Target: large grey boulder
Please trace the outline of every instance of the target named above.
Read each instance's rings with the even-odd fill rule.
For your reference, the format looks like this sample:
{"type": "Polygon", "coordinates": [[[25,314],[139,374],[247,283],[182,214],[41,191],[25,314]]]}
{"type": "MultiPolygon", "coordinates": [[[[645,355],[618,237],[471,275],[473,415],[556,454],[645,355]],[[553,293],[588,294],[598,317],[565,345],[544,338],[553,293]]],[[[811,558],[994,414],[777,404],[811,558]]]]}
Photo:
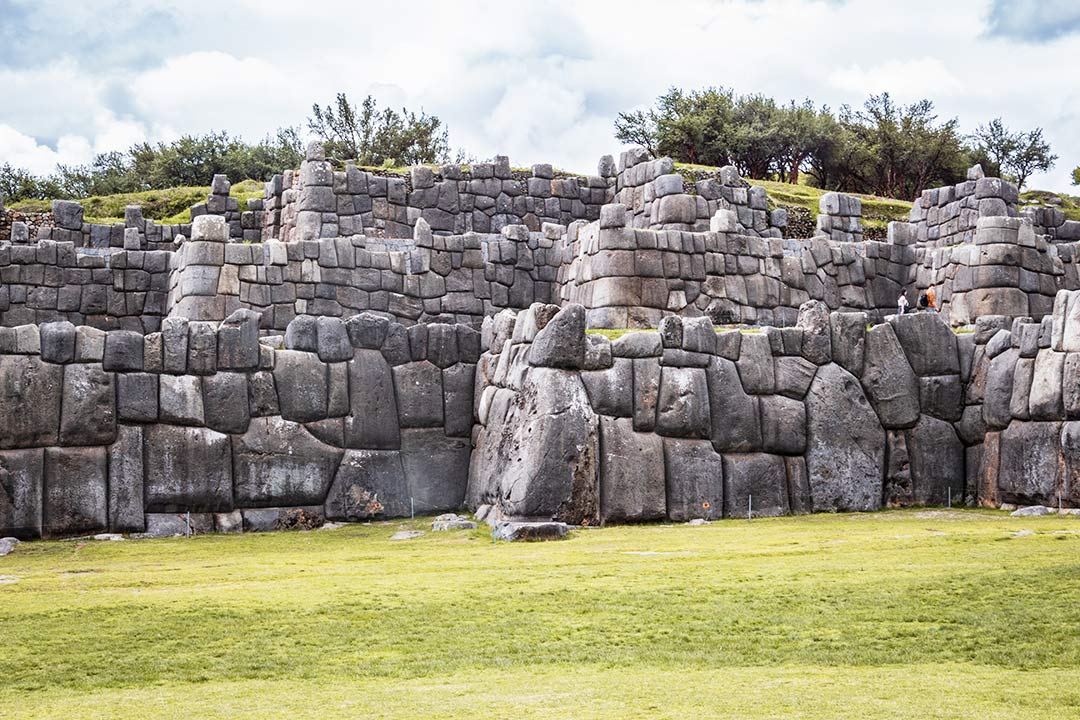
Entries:
{"type": "Polygon", "coordinates": [[[921,376],[954,374],[959,372],[956,336],[939,313],[924,312],[890,316],[890,322],[915,374],[921,376]]]}
{"type": "Polygon", "coordinates": [[[963,403],[963,388],[959,375],[945,375],[943,376],[928,376],[919,378],[919,384],[920,406],[923,413],[945,420],[954,422],[960,419],[964,408],[963,403]]]}
{"type": "Polygon", "coordinates": [[[298,315],[288,323],[284,339],[285,347],[290,350],[302,351],[312,353],[316,352],[318,347],[318,318],[312,315],[298,315]]]}
{"type": "Polygon", "coordinates": [[[831,345],[833,360],[858,378],[862,374],[865,354],[867,317],[865,312],[835,312],[830,315],[831,345]]]}
{"type": "Polygon", "coordinates": [[[225,512],[232,510],[232,462],[229,436],[204,428],[164,425],[149,425],[144,430],[145,464],[145,499],[147,513],[192,512],[225,512]]]}
{"type": "Polygon", "coordinates": [[[874,326],[867,334],[867,338],[862,385],[883,427],[890,428],[901,428],[913,426],[919,417],[919,387],[915,375],[910,366],[890,324],[874,326]]]}
{"type": "Polygon", "coordinates": [[[761,449],[762,441],[758,399],[747,394],[742,385],[734,362],[723,358],[718,357],[711,359],[706,373],[711,417],[711,437],[716,450],[720,452],[747,452],[761,449]]]}
{"type": "Polygon", "coordinates": [[[219,432],[240,434],[247,431],[250,418],[248,403],[248,389],[247,374],[242,373],[219,371],[218,373],[202,378],[202,399],[205,425],[210,428],[219,432]]]}
{"type": "Polygon", "coordinates": [[[114,441],[116,434],[116,392],[113,373],[105,372],[100,364],[71,364],[64,367],[64,382],[60,431],[60,443],[64,445],[105,445],[114,441]]]}
{"type": "Polygon", "coordinates": [[[632,417],[634,411],[632,391],[628,391],[633,387],[633,375],[634,361],[627,357],[616,357],[613,361],[612,367],[602,370],[583,371],[581,377],[587,391],[592,407],[598,414],[619,417],[632,417]]]}
{"type": "Polygon", "coordinates": [[[63,382],[63,366],[44,363],[36,356],[14,355],[0,355],[0,425],[4,430],[0,434],[0,449],[56,445],[58,436],[63,382]]]}
{"type": "Polygon", "coordinates": [[[711,433],[711,424],[708,387],[705,368],[662,367],[658,396],[655,433],[675,437],[709,438],[711,433]]]}
{"type": "Polygon", "coordinates": [[[389,319],[365,312],[351,317],[345,321],[346,328],[351,344],[357,348],[380,350],[388,334],[390,323],[389,319]]]}
{"type": "Polygon", "coordinates": [[[763,333],[751,333],[743,336],[739,358],[737,362],[738,375],[746,392],[750,394],[769,394],[775,391],[775,380],[773,360],[768,336],[763,333]]]}
{"type": "Polygon", "coordinates": [[[832,345],[831,338],[832,330],[828,306],[820,300],[810,300],[800,305],[797,320],[797,327],[803,329],[802,355],[808,360],[819,366],[832,361],[832,345]]]}
{"type": "Polygon", "coordinates": [[[710,441],[678,438],[664,438],[664,459],[667,492],[666,503],[668,519],[679,522],[700,518],[708,520],[723,517],[723,460],[721,455],[715,452],[710,441]]]}
{"type": "Polygon", "coordinates": [[[633,360],[632,410],[634,422],[634,429],[640,431],[654,431],[656,424],[656,413],[661,373],[661,367],[655,358],[642,358],[633,360]]]}
{"type": "Polygon", "coordinates": [[[881,503],[881,488],[885,450],[885,434],[858,381],[848,372],[836,364],[828,364],[819,369],[806,398],[807,418],[807,440],[806,467],[815,511],[864,511],[878,509],[881,503]]]}
{"type": "Polygon", "coordinates": [[[1013,422],[1001,432],[997,484],[999,501],[1024,505],[1057,505],[1057,492],[1062,483],[1061,434],[1062,422],[1013,422]]]}
{"type": "Polygon", "coordinates": [[[279,418],[254,418],[245,434],[232,437],[233,479],[236,503],[243,507],[265,507],[315,505],[323,503],[341,461],[342,451],[322,443],[309,433],[302,425],[279,418]]]}
{"type": "Polygon", "coordinates": [[[217,349],[217,366],[222,369],[231,370],[253,370],[258,368],[260,359],[259,333],[260,313],[247,309],[238,309],[225,318],[218,330],[217,349]]]}
{"type": "Polygon", "coordinates": [[[520,541],[542,541],[563,539],[568,536],[569,529],[566,523],[558,522],[529,522],[511,521],[499,523],[493,530],[493,536],[495,540],[511,542],[520,541]]]}
{"type": "Polygon", "coordinates": [[[663,518],[666,514],[665,472],[662,439],[657,434],[634,432],[631,419],[601,416],[600,421],[600,479],[601,517],[604,522],[638,522],[663,518]]]}
{"type": "Polygon", "coordinates": [[[471,437],[474,420],[475,377],[476,373],[475,365],[460,363],[442,370],[442,378],[444,417],[444,432],[448,437],[471,437]]]}
{"type": "Polygon", "coordinates": [[[444,435],[441,428],[403,429],[401,440],[401,456],[408,492],[419,512],[427,513],[457,510],[463,507],[468,482],[471,448],[469,438],[449,437],[444,435]]]}
{"type": "Polygon", "coordinates": [[[783,457],[762,453],[728,453],[723,455],[724,494],[724,516],[730,518],[763,517],[783,515],[791,512],[788,498],[786,465],[783,457]]]}
{"type": "Polygon", "coordinates": [[[162,422],[186,425],[202,425],[204,421],[204,412],[201,377],[192,375],[160,375],[159,380],[159,417],[162,422]]]}
{"type": "Polygon", "coordinates": [[[280,350],[275,353],[274,380],[277,389],[281,416],[286,419],[298,422],[311,422],[327,417],[329,392],[328,387],[327,368],[314,353],[289,350],[280,350]]]}
{"type": "Polygon", "coordinates": [[[76,328],[71,322],[65,321],[45,323],[40,326],[40,339],[41,357],[43,361],[54,363],[68,363],[73,361],[75,356],[75,346],[76,328]]]}
{"type": "Polygon", "coordinates": [[[134,331],[114,331],[106,334],[103,359],[104,369],[111,371],[140,371],[144,369],[144,338],[142,334],[134,331]]]}
{"type": "Polygon", "coordinates": [[[778,395],[760,397],[761,424],[763,448],[765,452],[786,455],[802,455],[806,447],[806,410],[802,401],[778,395]]]}
{"type": "Polygon", "coordinates": [[[1080,507],[1080,422],[1063,422],[1061,428],[1060,442],[1064,473],[1060,490],[1063,502],[1074,508],[1080,507]]]}
{"type": "Polygon", "coordinates": [[[44,467],[44,449],[31,449],[0,451],[0,534],[9,535],[24,539],[40,537],[41,531],[44,467]]]}
{"type": "Polygon", "coordinates": [[[339,318],[327,316],[322,316],[317,319],[317,350],[320,360],[327,363],[347,361],[353,357],[353,348],[344,322],[339,318]]]}
{"type": "Polygon", "coordinates": [[[107,529],[107,464],[106,449],[101,447],[88,448],[47,448],[45,452],[43,513],[42,522],[43,534],[50,537],[101,532],[107,529]]]}
{"type": "Polygon", "coordinates": [[[2,537],[0,540],[0,558],[10,554],[20,542],[16,537],[2,537]]]}
{"type": "Polygon", "coordinates": [[[950,423],[930,416],[923,416],[914,427],[906,431],[906,443],[910,464],[912,487],[911,504],[944,506],[949,502],[959,504],[963,498],[965,482],[964,448],[950,423]]]}
{"type": "Polygon", "coordinates": [[[440,427],[444,424],[442,374],[441,370],[431,362],[424,360],[397,366],[392,369],[394,392],[397,402],[398,417],[401,427],[440,427]]]}
{"type": "Polygon", "coordinates": [[[159,386],[159,379],[157,374],[151,373],[121,373],[116,375],[117,393],[117,413],[119,421],[134,422],[156,422],[158,418],[159,386]]]}
{"type": "Polygon", "coordinates": [[[996,356],[989,362],[983,392],[983,418],[990,429],[1002,429],[1009,425],[1012,418],[1011,410],[1015,369],[1019,356],[1018,350],[1010,349],[996,356]]]}
{"type": "Polygon", "coordinates": [[[135,533],[145,531],[144,506],[144,475],[143,428],[138,426],[120,425],[118,429],[117,439],[108,449],[108,500],[109,528],[110,532],[135,533]]]}
{"type": "Polygon", "coordinates": [[[349,380],[350,412],[345,421],[345,443],[347,447],[357,449],[362,448],[391,450],[400,448],[400,433],[395,390],[390,366],[380,352],[374,349],[361,349],[356,351],[354,357],[349,363],[349,380]]]}
{"type": "Polygon", "coordinates": [[[1063,372],[1067,354],[1047,349],[1039,352],[1035,359],[1029,399],[1029,412],[1032,420],[1060,420],[1065,418],[1063,399],[1063,372]]]}
{"type": "Polygon", "coordinates": [[[387,450],[346,450],[326,499],[325,510],[327,518],[354,521],[382,517],[404,517],[410,514],[409,494],[399,451],[387,450]]]}
{"type": "Polygon", "coordinates": [[[533,368],[527,373],[520,391],[509,404],[504,416],[488,420],[488,427],[478,437],[470,469],[468,501],[471,508],[487,503],[497,506],[506,517],[555,518],[571,524],[593,524],[599,521],[599,424],[578,374],[551,368],[533,368]]]}
{"type": "Polygon", "coordinates": [[[322,506],[308,506],[304,507],[252,508],[242,509],[242,524],[243,532],[275,532],[285,530],[308,530],[318,528],[324,524],[326,520],[322,506]]]}
{"type": "Polygon", "coordinates": [[[775,357],[775,368],[776,392],[787,397],[799,400],[803,399],[816,373],[817,365],[802,357],[797,356],[775,357]]]}
{"type": "Polygon", "coordinates": [[[586,345],[585,330],[585,310],[581,305],[571,304],[559,311],[537,335],[529,350],[529,364],[536,366],[570,369],[580,369],[584,366],[586,345]]]}

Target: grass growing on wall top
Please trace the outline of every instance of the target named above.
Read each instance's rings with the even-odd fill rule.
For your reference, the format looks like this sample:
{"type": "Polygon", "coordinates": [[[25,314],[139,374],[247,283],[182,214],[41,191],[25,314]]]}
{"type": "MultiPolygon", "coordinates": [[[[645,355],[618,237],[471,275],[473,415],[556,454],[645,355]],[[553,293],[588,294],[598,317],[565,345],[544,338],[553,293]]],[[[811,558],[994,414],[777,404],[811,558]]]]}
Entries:
{"type": "MultiPolygon", "coordinates": [[[[84,221],[105,224],[122,223],[124,219],[124,208],[128,205],[140,205],[143,209],[143,216],[163,224],[180,224],[190,222],[189,207],[206,201],[210,191],[210,186],[200,187],[180,187],[84,198],[76,200],[84,207],[84,221]]],[[[230,194],[238,200],[241,211],[246,210],[246,203],[249,198],[262,198],[264,184],[257,181],[247,180],[232,185],[230,194]]],[[[11,209],[30,213],[51,211],[51,201],[35,200],[25,200],[11,204],[11,209]]]]}
{"type": "MultiPolygon", "coordinates": [[[[772,205],[787,205],[807,208],[816,218],[819,213],[819,200],[828,191],[810,186],[803,183],[793,184],[775,181],[746,179],[749,184],[765,187],[772,205]]],[[[870,195],[851,193],[852,196],[860,198],[863,204],[863,222],[865,226],[884,226],[890,221],[906,221],[913,204],[906,201],[870,195]]],[[[719,172],[719,168],[675,162],[675,171],[693,171],[706,173],[719,172]]]]}
{"type": "Polygon", "coordinates": [[[1080,713],[1080,517],[1011,518],[993,511],[903,511],[711,523],[703,527],[652,525],[577,531],[564,543],[494,545],[485,530],[427,534],[413,541],[391,542],[388,536],[402,527],[428,528],[424,520],[347,527],[341,530],[113,543],[26,543],[0,562],[0,716],[15,718],[177,718],[536,717],[611,718],[615,717],[1059,719],[1080,713]]]}

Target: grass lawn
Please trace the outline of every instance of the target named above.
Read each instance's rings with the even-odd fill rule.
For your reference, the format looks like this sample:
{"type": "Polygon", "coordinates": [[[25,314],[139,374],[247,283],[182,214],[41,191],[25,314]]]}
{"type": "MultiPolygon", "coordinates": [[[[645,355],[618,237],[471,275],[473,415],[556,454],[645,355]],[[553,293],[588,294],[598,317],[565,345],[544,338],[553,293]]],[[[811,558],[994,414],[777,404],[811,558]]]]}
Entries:
{"type": "Polygon", "coordinates": [[[0,564],[0,718],[345,718],[378,717],[619,718],[1080,718],[1080,517],[1012,518],[990,511],[899,511],[885,513],[715,522],[703,527],[655,525],[577,531],[567,542],[495,545],[484,530],[432,534],[401,542],[388,541],[392,531],[424,522],[386,523],[324,531],[143,541],[24,543],[0,564]]]}

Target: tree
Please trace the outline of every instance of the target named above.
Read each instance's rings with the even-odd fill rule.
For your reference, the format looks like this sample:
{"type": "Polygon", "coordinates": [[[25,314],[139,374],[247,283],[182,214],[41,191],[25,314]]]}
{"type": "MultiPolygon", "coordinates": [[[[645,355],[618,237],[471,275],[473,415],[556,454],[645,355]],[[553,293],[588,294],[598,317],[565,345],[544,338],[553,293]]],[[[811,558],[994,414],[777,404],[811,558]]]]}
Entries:
{"type": "Polygon", "coordinates": [[[1072,171],[1072,185],[1080,185],[1080,165],[1072,171]]]}
{"type": "Polygon", "coordinates": [[[638,111],[619,113],[615,121],[615,138],[624,144],[640,146],[646,150],[650,156],[657,157],[657,131],[654,111],[638,111]]]}
{"type": "Polygon", "coordinates": [[[975,141],[974,156],[983,166],[988,175],[1006,178],[1015,181],[1018,187],[1022,187],[1033,172],[1044,172],[1052,168],[1058,156],[1052,154],[1050,146],[1043,138],[1043,131],[1042,127],[1026,132],[1011,132],[998,117],[984,126],[980,126],[971,138],[975,141]]]}
{"type": "Polygon", "coordinates": [[[982,166],[987,175],[995,177],[1001,177],[1003,167],[1007,160],[1016,153],[1021,139],[1017,134],[1010,132],[999,117],[984,126],[979,126],[972,137],[975,144],[975,158],[982,166]]]}
{"type": "Polygon", "coordinates": [[[1036,172],[1045,172],[1051,169],[1059,157],[1051,153],[1050,144],[1044,140],[1042,128],[1037,128],[1019,136],[1016,150],[1004,161],[1004,169],[1011,179],[1015,180],[1018,188],[1022,189],[1030,176],[1036,172]]]}
{"type": "Polygon", "coordinates": [[[968,157],[958,132],[958,121],[954,118],[939,124],[931,102],[925,99],[907,106],[897,105],[887,93],[871,96],[857,112],[846,106],[841,109],[840,122],[846,131],[847,140],[852,146],[841,155],[842,166],[833,170],[841,180],[840,189],[908,199],[914,198],[923,188],[956,183],[964,177],[964,166],[968,157]]]}
{"type": "Polygon", "coordinates": [[[694,164],[725,165],[730,163],[732,118],[735,104],[732,91],[714,87],[689,92],[673,87],[657,99],[656,106],[648,110],[619,114],[615,122],[616,138],[624,143],[642,146],[654,157],[666,155],[678,160],[694,164]]]}
{"type": "Polygon", "coordinates": [[[399,165],[445,162],[449,157],[448,132],[438,117],[427,115],[422,109],[419,115],[403,108],[400,114],[389,108],[380,111],[374,98],[368,95],[358,108],[350,102],[344,93],[338,93],[333,103],[322,106],[316,103],[312,108],[312,116],[308,118],[308,129],[324,140],[329,155],[345,159],[355,159],[360,165],[382,165],[388,163],[399,165]]]}

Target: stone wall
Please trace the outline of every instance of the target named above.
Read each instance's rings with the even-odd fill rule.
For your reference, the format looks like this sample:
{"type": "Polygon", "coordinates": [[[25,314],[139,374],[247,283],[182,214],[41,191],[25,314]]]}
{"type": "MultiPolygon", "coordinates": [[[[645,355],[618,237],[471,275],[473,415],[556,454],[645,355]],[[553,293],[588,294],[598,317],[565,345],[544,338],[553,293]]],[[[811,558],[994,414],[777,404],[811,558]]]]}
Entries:
{"type": "Polygon", "coordinates": [[[551,518],[585,524],[877,509],[886,506],[1017,503],[1080,506],[1080,395],[1070,389],[1080,385],[1080,292],[1061,292],[1053,319],[1010,324],[1005,317],[983,317],[976,332],[954,334],[935,313],[907,314],[867,329],[865,313],[828,313],[819,302],[803,306],[798,327],[749,333],[733,330],[717,333],[707,319],[665,318],[658,332],[630,333],[611,343],[602,335],[586,334],[583,309],[535,306],[522,314],[501,313],[484,328],[487,347],[477,367],[477,420],[467,502],[485,518],[551,518]]]}
{"type": "Polygon", "coordinates": [[[349,319],[302,317],[291,323],[285,337],[258,339],[258,314],[240,309],[219,325],[169,317],[159,332],[104,331],[63,322],[0,329],[0,482],[0,534],[27,537],[69,535],[108,531],[157,533],[270,529],[331,518],[355,520],[457,509],[463,504],[469,458],[475,367],[480,348],[480,333],[465,326],[433,324],[409,328],[369,314],[349,319]]]}
{"type": "Polygon", "coordinates": [[[823,236],[802,240],[746,235],[734,211],[720,209],[714,214],[710,231],[662,230],[630,227],[633,214],[622,205],[604,207],[599,222],[570,228],[567,237],[569,263],[562,274],[562,300],[585,305],[590,327],[656,327],[663,315],[708,316],[717,324],[753,324],[789,326],[795,323],[800,305],[808,300],[822,300],[830,309],[868,311],[872,319],[878,319],[896,304],[896,298],[915,278],[914,249],[901,233],[907,226],[892,227],[889,241],[839,242],[823,236]]]}
{"type": "Polygon", "coordinates": [[[165,312],[172,254],[166,251],[77,249],[71,241],[59,242],[41,240],[31,245],[0,245],[0,324],[9,327],[30,323],[38,324],[61,320],[102,329],[123,329],[147,332],[156,331],[165,312]]]}
{"type": "Polygon", "coordinates": [[[408,240],[371,238],[359,235],[256,244],[228,243],[228,227],[219,216],[203,216],[195,219],[192,240],[185,242],[174,255],[168,306],[170,314],[201,320],[220,320],[237,308],[260,311],[264,330],[283,330],[294,317],[301,315],[347,317],[366,310],[380,312],[404,322],[457,322],[479,326],[483,318],[505,307],[524,308],[536,301],[549,302],[558,297],[557,278],[564,254],[561,245],[565,229],[548,224],[537,234],[520,225],[506,226],[500,234],[434,235],[421,218],[414,229],[416,237],[408,240]]]}
{"type": "MultiPolygon", "coordinates": [[[[500,156],[493,163],[475,163],[470,166],[444,165],[436,172],[427,166],[414,167],[407,177],[382,175],[350,165],[336,172],[318,142],[310,145],[300,169],[275,176],[266,186],[262,220],[262,239],[276,238],[287,242],[363,234],[392,238],[412,238],[417,221],[422,218],[434,234],[495,233],[510,225],[523,225],[537,232],[545,222],[566,225],[576,219],[591,220],[599,217],[599,208],[610,198],[610,176],[557,177],[549,164],[534,165],[527,176],[512,170],[508,158],[500,156]]],[[[610,173],[610,163],[601,162],[601,171],[610,173]]]]}
{"type": "Polygon", "coordinates": [[[908,314],[868,328],[866,313],[829,313],[820,301],[803,305],[797,327],[716,331],[707,318],[664,317],[659,331],[629,333],[614,341],[586,331],[584,307],[535,304],[523,312],[501,311],[479,332],[465,325],[421,324],[408,327],[366,312],[348,319],[299,316],[281,336],[259,337],[259,314],[241,309],[219,324],[168,317],[159,332],[104,331],[63,322],[0,329],[0,423],[0,532],[26,537],[69,535],[104,531],[161,533],[286,527],[323,520],[392,517],[469,508],[488,518],[553,519],[582,524],[872,510],[885,506],[1018,503],[1079,506],[1080,400],[1073,391],[1080,379],[1080,292],[1061,292],[1054,315],[1036,323],[984,316],[975,332],[954,334],[936,313],[908,314]]]}

